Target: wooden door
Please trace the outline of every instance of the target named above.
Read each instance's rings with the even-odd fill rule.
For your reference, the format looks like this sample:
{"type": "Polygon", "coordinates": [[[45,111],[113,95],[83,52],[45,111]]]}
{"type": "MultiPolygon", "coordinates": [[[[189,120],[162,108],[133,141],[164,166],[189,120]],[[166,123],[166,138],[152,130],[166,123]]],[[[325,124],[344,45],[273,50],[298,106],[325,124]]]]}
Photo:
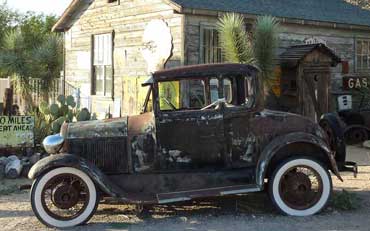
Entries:
{"type": "Polygon", "coordinates": [[[300,91],[301,96],[302,114],[305,116],[310,118],[316,122],[320,120],[321,115],[329,111],[329,94],[330,76],[330,72],[327,67],[327,69],[316,69],[311,68],[303,70],[302,81],[302,87],[300,91]]]}

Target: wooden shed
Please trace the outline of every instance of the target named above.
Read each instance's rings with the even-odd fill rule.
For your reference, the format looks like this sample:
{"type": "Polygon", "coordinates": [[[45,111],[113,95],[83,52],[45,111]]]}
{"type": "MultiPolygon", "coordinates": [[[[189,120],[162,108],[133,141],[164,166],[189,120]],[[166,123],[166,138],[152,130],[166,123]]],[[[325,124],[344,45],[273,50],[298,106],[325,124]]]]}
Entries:
{"type": "Polygon", "coordinates": [[[342,60],[329,48],[323,44],[310,44],[308,45],[301,45],[289,47],[287,50],[280,55],[281,71],[281,103],[283,107],[293,109],[293,112],[301,114],[310,118],[316,121],[320,118],[322,114],[329,112],[331,82],[331,68],[337,66],[342,60]]]}

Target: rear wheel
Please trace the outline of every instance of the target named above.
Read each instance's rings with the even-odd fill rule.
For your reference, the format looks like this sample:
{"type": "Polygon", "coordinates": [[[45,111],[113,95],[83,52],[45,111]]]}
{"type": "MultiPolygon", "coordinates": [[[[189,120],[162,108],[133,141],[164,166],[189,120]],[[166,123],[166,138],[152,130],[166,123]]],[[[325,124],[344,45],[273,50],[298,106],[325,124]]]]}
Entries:
{"type": "Polygon", "coordinates": [[[352,128],[347,131],[345,135],[346,143],[351,145],[356,144],[357,144],[361,143],[365,141],[369,138],[367,130],[363,128],[352,128]]]}
{"type": "Polygon", "coordinates": [[[285,161],[277,167],[269,180],[269,192],[271,199],[276,207],[284,214],[294,216],[308,216],[313,215],[321,211],[326,205],[330,197],[332,190],[332,182],[329,172],[317,161],[306,158],[296,158],[285,161]]]}
{"type": "Polygon", "coordinates": [[[62,167],[50,171],[36,180],[33,185],[31,191],[31,202],[33,211],[39,220],[47,226],[59,228],[67,228],[83,224],[89,220],[96,210],[99,201],[95,185],[88,175],[78,169],[67,167],[62,167]]]}

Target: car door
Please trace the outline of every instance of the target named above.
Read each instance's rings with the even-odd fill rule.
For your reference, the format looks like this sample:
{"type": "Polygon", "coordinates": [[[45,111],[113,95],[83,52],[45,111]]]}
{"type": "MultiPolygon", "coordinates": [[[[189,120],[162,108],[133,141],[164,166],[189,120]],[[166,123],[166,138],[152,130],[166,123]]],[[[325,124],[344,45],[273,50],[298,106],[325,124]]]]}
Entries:
{"type": "MultiPolygon", "coordinates": [[[[190,96],[191,100],[187,103],[181,103],[184,105],[191,104],[175,110],[160,110],[162,106],[159,106],[156,119],[158,148],[159,147],[157,158],[160,170],[164,172],[194,170],[206,170],[222,168],[225,164],[225,142],[224,129],[223,112],[222,108],[200,109],[207,104],[207,95],[198,89],[197,97],[190,96]],[[203,96],[206,98],[202,99],[203,96]]],[[[176,105],[175,101],[166,103],[176,105]]],[[[172,90],[172,98],[175,95],[172,90]]],[[[161,92],[158,97],[161,98],[161,92]]]]}

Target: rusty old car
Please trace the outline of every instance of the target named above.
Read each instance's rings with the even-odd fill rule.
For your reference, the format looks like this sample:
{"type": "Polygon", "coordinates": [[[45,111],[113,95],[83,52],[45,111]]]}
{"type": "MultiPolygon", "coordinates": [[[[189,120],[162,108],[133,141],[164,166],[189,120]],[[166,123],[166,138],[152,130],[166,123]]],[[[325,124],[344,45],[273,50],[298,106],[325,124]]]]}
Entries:
{"type": "Polygon", "coordinates": [[[46,138],[43,143],[46,151],[52,155],[38,162],[30,171],[29,178],[34,180],[31,190],[31,202],[33,211],[40,221],[48,226],[62,228],[74,226],[87,222],[93,215],[101,198],[114,198],[123,203],[144,205],[149,204],[162,204],[190,200],[197,198],[241,194],[266,190],[269,194],[273,203],[283,214],[295,216],[308,216],[320,212],[328,202],[332,189],[331,173],[341,178],[337,167],[345,165],[337,161],[336,151],[331,148],[326,132],[316,123],[299,115],[264,109],[262,84],[258,77],[258,69],[250,65],[234,64],[213,64],[182,67],[155,72],[143,85],[148,91],[141,114],[109,120],[66,123],[62,126],[60,133],[46,138]]]}

